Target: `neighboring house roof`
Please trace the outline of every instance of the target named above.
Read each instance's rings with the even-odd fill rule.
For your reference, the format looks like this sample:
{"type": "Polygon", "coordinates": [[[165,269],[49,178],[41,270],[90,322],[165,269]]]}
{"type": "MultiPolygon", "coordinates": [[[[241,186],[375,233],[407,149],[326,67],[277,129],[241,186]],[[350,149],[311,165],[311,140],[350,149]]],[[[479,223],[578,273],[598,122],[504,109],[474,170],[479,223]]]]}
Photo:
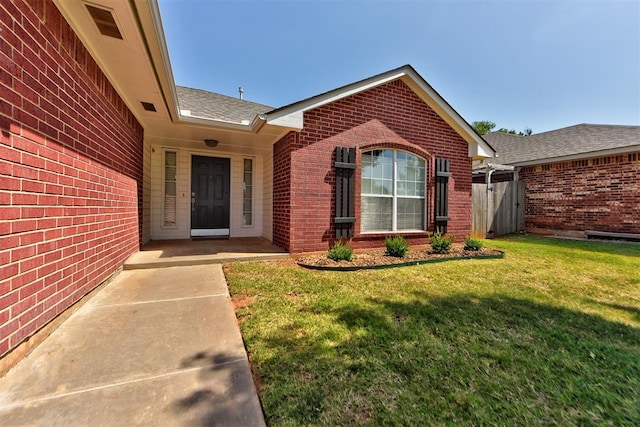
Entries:
{"type": "Polygon", "coordinates": [[[256,116],[274,109],[272,107],[199,89],[195,89],[181,86],[176,86],[176,91],[181,115],[186,116],[202,118],[242,124],[249,124],[256,116]]]}
{"type": "Polygon", "coordinates": [[[411,65],[406,65],[371,77],[285,106],[268,112],[263,116],[267,123],[301,129],[303,125],[303,115],[304,111],[310,110],[387,83],[399,79],[409,86],[418,96],[457,132],[458,132],[469,145],[469,156],[475,158],[492,158],[495,154],[494,148],[476,132],[417,72],[411,65]]]}
{"type": "Polygon", "coordinates": [[[521,136],[499,132],[493,132],[483,136],[495,149],[498,155],[497,163],[508,165],[520,166],[594,157],[630,152],[640,151],[640,126],[608,125],[579,124],[572,126],[528,136],[521,136]]]}

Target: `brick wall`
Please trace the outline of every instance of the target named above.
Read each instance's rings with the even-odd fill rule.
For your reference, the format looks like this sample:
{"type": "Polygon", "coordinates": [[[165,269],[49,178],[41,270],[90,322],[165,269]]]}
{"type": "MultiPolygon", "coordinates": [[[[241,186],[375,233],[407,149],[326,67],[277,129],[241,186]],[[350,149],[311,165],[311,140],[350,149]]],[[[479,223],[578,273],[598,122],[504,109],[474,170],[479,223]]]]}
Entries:
{"type": "Polygon", "coordinates": [[[290,225],[291,203],[291,149],[297,137],[296,133],[290,132],[275,144],[273,148],[273,236],[273,242],[277,245],[288,250],[290,247],[290,225]]]}
{"type": "Polygon", "coordinates": [[[520,179],[524,181],[526,186],[525,225],[527,230],[537,229],[569,231],[580,231],[589,230],[632,233],[640,233],[640,153],[613,156],[524,167],[520,169],[520,179]]]}
{"type": "Polygon", "coordinates": [[[0,356],[6,353],[94,288],[116,270],[128,256],[138,249],[141,230],[142,154],[143,130],[70,27],[50,0],[36,1],[7,0],[0,4],[0,328],[0,356]]]}
{"type": "MultiPolygon", "coordinates": [[[[293,252],[325,250],[335,235],[333,224],[335,204],[333,153],[336,146],[357,147],[356,194],[356,217],[359,218],[360,200],[360,164],[361,150],[386,147],[404,149],[418,154],[426,159],[429,178],[427,207],[428,229],[433,231],[433,162],[435,158],[446,158],[451,160],[452,175],[449,185],[449,233],[461,238],[469,236],[471,217],[471,161],[468,157],[468,144],[441,118],[422,101],[408,86],[398,80],[351,96],[304,113],[304,128],[296,137],[288,139],[289,153],[275,154],[285,146],[281,140],[274,148],[274,173],[278,173],[277,157],[290,158],[290,210],[289,238],[285,245],[274,239],[276,243],[293,252]]],[[[352,242],[354,247],[373,247],[383,245],[384,236],[359,235],[359,222],[355,222],[356,235],[352,242]]],[[[427,233],[406,234],[414,244],[427,242],[427,233]]],[[[278,218],[274,196],[274,221],[278,218]]],[[[274,225],[274,235],[283,224],[274,225]]]]}

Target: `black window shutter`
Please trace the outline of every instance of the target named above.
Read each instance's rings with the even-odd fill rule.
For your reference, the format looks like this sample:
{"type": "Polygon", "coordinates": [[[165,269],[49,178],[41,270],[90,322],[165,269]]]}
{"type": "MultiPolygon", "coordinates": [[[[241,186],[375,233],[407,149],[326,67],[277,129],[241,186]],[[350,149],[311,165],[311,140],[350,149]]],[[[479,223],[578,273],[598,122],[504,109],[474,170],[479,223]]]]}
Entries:
{"type": "Polygon", "coordinates": [[[335,227],[337,239],[353,237],[355,218],[355,171],[356,167],[355,158],[355,148],[340,147],[336,147],[335,152],[335,171],[336,175],[335,208],[335,227]]]}
{"type": "Polygon", "coordinates": [[[441,158],[436,160],[436,176],[435,199],[435,221],[436,231],[445,234],[447,231],[447,224],[449,219],[448,212],[448,182],[451,175],[450,170],[450,160],[441,158]]]}

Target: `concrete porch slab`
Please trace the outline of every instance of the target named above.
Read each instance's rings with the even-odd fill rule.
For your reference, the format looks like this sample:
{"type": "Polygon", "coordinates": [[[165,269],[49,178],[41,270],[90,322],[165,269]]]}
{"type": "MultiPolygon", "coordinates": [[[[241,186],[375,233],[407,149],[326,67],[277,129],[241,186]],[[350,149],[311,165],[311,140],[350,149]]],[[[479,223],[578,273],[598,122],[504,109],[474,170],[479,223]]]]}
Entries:
{"type": "Polygon", "coordinates": [[[124,264],[124,270],[142,269],[175,266],[185,266],[215,264],[228,262],[245,261],[273,260],[286,258],[290,255],[285,251],[264,238],[250,238],[208,239],[182,240],[162,240],[149,242],[137,253],[132,255],[124,264]]]}

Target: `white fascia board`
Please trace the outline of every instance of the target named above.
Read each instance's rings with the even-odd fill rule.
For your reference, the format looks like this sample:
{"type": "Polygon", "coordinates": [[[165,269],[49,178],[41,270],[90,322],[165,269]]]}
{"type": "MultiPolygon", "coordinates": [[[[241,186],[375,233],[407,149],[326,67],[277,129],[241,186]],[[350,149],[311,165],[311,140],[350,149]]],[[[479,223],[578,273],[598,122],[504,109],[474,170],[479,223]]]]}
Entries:
{"type": "Polygon", "coordinates": [[[275,116],[277,117],[271,117],[267,116],[266,121],[267,124],[300,130],[304,127],[304,110],[298,110],[285,115],[275,116]]]}
{"type": "Polygon", "coordinates": [[[251,132],[252,130],[251,124],[242,124],[238,123],[219,120],[215,120],[208,118],[196,116],[188,115],[190,116],[179,114],[178,119],[176,123],[190,124],[203,125],[209,127],[213,127],[229,129],[248,132],[251,132]]]}
{"type": "MultiPolygon", "coordinates": [[[[160,9],[157,0],[147,0],[148,7],[155,32],[154,40],[160,56],[160,63],[161,70],[158,70],[158,64],[152,59],[154,68],[159,79],[162,92],[166,104],[169,108],[172,119],[176,119],[180,116],[180,112],[176,88],[172,68],[161,17],[160,9]]],[[[150,44],[150,38],[145,34],[148,44],[150,44]]],[[[152,57],[156,49],[149,48],[152,50],[152,57]]]]}
{"type": "Polygon", "coordinates": [[[274,113],[266,113],[267,121],[270,124],[276,124],[283,123],[282,126],[292,127],[302,129],[303,125],[302,118],[305,111],[323,106],[355,94],[397,79],[407,74],[403,68],[394,72],[345,86],[339,90],[333,90],[324,94],[312,97],[304,101],[299,102],[274,113]]]}
{"type": "MultiPolygon", "coordinates": [[[[451,126],[463,136],[465,140],[469,143],[468,156],[474,158],[490,158],[495,157],[495,152],[471,127],[427,82],[411,68],[407,68],[405,74],[410,81],[404,80],[410,87],[417,86],[429,99],[422,99],[432,108],[451,126]]],[[[413,87],[414,91],[417,88],[413,87]]]]}
{"type": "Polygon", "coordinates": [[[625,154],[629,153],[640,152],[640,145],[632,145],[634,146],[623,147],[612,149],[589,152],[570,155],[547,158],[531,160],[530,161],[514,162],[509,164],[518,167],[552,163],[557,163],[566,161],[590,159],[593,158],[605,157],[613,155],[625,154]]]}
{"type": "Polygon", "coordinates": [[[475,141],[471,141],[473,142],[468,142],[468,156],[476,160],[480,159],[493,158],[497,157],[494,151],[489,148],[486,144],[481,144],[475,141]]]}

